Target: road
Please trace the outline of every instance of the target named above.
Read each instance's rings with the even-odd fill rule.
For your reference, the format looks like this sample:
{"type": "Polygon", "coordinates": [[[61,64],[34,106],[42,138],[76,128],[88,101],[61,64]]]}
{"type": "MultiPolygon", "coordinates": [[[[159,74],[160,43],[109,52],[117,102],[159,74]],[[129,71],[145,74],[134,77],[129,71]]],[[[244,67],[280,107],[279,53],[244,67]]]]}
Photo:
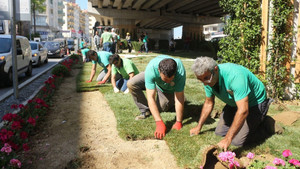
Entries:
{"type": "MultiPolygon", "coordinates": [[[[32,76],[30,77],[25,76],[25,73],[21,75],[19,75],[18,82],[19,80],[19,85],[23,83],[27,80],[46,70],[50,67],[54,65],[55,64],[56,64],[61,60],[64,58],[49,58],[47,64],[44,64],[39,67],[34,66],[32,72],[32,76]]],[[[10,87],[5,86],[4,84],[0,84],[0,96],[2,96],[10,90],[14,88],[12,86],[10,87]]]]}

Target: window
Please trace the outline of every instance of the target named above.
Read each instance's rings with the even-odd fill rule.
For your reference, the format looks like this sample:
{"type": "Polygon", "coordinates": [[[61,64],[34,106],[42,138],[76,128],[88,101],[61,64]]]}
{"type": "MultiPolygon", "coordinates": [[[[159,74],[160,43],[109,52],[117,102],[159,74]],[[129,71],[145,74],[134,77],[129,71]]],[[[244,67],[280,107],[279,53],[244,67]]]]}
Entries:
{"type": "Polygon", "coordinates": [[[52,10],[51,8],[50,13],[53,14],[53,9],[52,10]]]}
{"type": "Polygon", "coordinates": [[[208,29],[206,26],[205,31],[209,31],[209,27],[208,29]]]}
{"type": "Polygon", "coordinates": [[[53,0],[50,0],[50,4],[53,4],[53,0]]]}
{"type": "Polygon", "coordinates": [[[217,31],[217,27],[213,27],[213,31],[217,31]]]}

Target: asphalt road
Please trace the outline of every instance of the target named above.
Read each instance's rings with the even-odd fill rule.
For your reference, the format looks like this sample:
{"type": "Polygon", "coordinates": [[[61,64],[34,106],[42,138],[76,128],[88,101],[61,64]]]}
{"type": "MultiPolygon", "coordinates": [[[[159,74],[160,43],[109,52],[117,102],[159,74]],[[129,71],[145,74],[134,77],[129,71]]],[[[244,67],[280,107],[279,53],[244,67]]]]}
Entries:
{"type": "MultiPolygon", "coordinates": [[[[44,71],[51,66],[55,64],[64,58],[49,58],[47,64],[44,64],[39,67],[34,66],[32,72],[32,76],[30,77],[25,76],[25,74],[24,72],[21,76],[20,74],[18,80],[19,81],[19,85],[23,83],[27,80],[44,71]]],[[[8,87],[6,86],[2,83],[0,83],[0,96],[4,95],[6,93],[10,90],[14,88],[11,86],[12,87],[8,87]]]]}

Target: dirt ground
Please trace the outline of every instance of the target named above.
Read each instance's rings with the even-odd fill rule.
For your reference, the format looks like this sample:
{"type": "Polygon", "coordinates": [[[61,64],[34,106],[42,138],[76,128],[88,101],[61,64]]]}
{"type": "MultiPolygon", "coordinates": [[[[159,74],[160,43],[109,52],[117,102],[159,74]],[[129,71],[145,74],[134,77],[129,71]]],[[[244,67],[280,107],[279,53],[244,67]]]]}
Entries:
{"type": "Polygon", "coordinates": [[[110,168],[152,168],[169,168],[174,169],[179,168],[165,141],[157,140],[127,141],[120,139],[116,128],[116,120],[114,114],[104,99],[103,95],[98,91],[92,92],[76,93],[76,87],[75,80],[78,70],[75,70],[72,77],[66,78],[53,98],[53,105],[42,123],[38,126],[39,130],[34,136],[30,138],[30,142],[31,150],[24,154],[23,164],[23,168],[31,169],[35,168],[39,169],[44,168],[58,169],[63,168],[77,168],[81,162],[81,168],[90,168],[95,169],[110,168]]]}

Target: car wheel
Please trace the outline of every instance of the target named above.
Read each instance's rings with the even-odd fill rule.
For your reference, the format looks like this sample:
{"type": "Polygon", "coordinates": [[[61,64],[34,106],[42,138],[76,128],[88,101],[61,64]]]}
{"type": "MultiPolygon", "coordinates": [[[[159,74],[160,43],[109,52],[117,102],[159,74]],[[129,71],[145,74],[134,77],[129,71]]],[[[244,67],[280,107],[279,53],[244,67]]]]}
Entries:
{"type": "Polygon", "coordinates": [[[46,58],[44,62],[44,63],[48,63],[48,56],[46,56],[46,58]]]}
{"type": "Polygon", "coordinates": [[[31,76],[32,74],[32,62],[30,62],[28,66],[26,73],[25,71],[26,76],[31,76]]]}
{"type": "Polygon", "coordinates": [[[40,56],[38,59],[38,61],[37,66],[41,66],[42,65],[41,58],[40,56]]]}
{"type": "Polygon", "coordinates": [[[10,68],[7,75],[7,80],[5,80],[5,85],[8,86],[12,86],[13,82],[13,77],[12,68],[10,68]]]}

